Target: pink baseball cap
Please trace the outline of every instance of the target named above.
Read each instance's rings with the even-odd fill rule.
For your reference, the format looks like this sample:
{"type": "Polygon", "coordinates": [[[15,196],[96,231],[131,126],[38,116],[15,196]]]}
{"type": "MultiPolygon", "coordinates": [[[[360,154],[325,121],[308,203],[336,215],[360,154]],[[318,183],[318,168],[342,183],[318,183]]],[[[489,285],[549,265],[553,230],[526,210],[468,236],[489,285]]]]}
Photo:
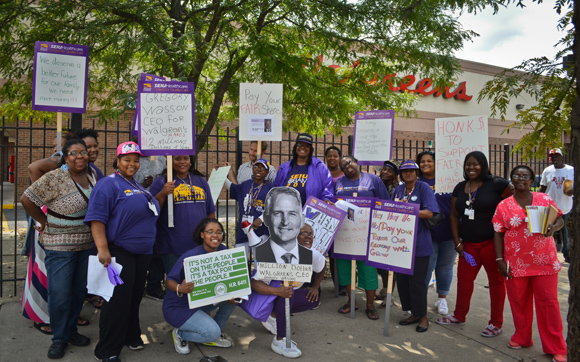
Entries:
{"type": "Polygon", "coordinates": [[[141,155],[139,156],[143,156],[141,152],[140,147],[134,142],[130,141],[120,144],[117,148],[117,157],[121,156],[119,155],[133,154],[135,153],[141,155]]]}

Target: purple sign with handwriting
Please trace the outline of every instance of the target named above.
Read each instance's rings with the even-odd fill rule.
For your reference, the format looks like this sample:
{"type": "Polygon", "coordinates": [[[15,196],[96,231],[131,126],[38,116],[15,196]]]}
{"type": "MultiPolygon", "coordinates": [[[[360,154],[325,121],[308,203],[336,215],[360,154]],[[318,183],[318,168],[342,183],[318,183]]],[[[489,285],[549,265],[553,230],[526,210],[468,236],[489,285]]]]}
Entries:
{"type": "Polygon", "coordinates": [[[312,248],[317,250],[321,255],[326,255],[334,240],[334,238],[342,223],[346,216],[346,212],[315,197],[309,196],[303,208],[303,213],[305,216],[305,222],[313,228],[314,238],[312,248]]]}
{"type": "Polygon", "coordinates": [[[37,111],[86,113],[86,99],[88,78],[89,46],[37,41],[35,45],[32,96],[32,109],[37,111]]]}
{"type": "Polygon", "coordinates": [[[391,110],[382,110],[380,111],[360,111],[355,113],[355,120],[353,144],[353,155],[359,160],[357,164],[364,165],[383,165],[383,161],[392,159],[392,150],[394,127],[394,121],[395,111],[391,110]]]}
{"type": "Polygon", "coordinates": [[[378,198],[352,197],[335,197],[335,203],[338,208],[346,211],[347,216],[342,223],[335,237],[332,256],[338,258],[352,260],[366,260],[370,215],[372,206],[378,198]]]}
{"type": "Polygon", "coordinates": [[[419,221],[419,205],[415,204],[380,200],[376,200],[372,206],[369,233],[368,238],[367,265],[378,268],[411,275],[413,274],[417,224],[419,221]]]}
{"type": "MultiPolygon", "coordinates": [[[[141,73],[140,78],[141,81],[148,81],[163,82],[167,81],[165,77],[158,76],[150,74],[145,73],[141,73]]],[[[138,136],[139,116],[139,110],[137,107],[135,111],[133,125],[131,134],[135,136],[138,136]]]]}
{"type": "Polygon", "coordinates": [[[137,107],[139,115],[138,121],[139,142],[143,155],[195,155],[194,84],[189,82],[160,82],[138,81],[138,96],[137,107]]]}

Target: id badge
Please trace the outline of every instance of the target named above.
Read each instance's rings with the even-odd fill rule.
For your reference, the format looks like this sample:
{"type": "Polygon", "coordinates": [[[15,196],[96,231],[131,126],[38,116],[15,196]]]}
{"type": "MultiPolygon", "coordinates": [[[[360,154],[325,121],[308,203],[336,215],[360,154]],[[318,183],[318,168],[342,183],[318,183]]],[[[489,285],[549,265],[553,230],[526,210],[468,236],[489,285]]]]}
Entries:
{"type": "Polygon", "coordinates": [[[475,214],[473,209],[470,209],[468,215],[468,219],[470,220],[474,220],[475,216],[474,216],[475,214]]]}
{"type": "Polygon", "coordinates": [[[156,208],[154,204],[155,203],[149,202],[148,203],[150,210],[152,210],[155,216],[158,216],[158,213],[156,208]]]}

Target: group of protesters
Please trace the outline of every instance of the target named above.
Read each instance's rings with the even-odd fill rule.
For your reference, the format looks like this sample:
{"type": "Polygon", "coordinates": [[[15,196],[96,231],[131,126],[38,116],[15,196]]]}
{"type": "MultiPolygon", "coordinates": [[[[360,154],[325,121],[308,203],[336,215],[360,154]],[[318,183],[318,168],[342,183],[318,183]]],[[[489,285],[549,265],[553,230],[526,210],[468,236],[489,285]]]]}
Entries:
{"type": "MultiPolygon", "coordinates": [[[[482,265],[487,273],[491,303],[489,322],[480,335],[494,338],[502,333],[504,303],[507,292],[516,331],[507,344],[509,348],[517,349],[531,346],[534,302],[543,350],[557,362],[566,361],[566,350],[557,294],[557,275],[561,268],[553,234],[564,226],[563,213],[547,194],[529,191],[536,176],[531,168],[522,164],[512,170],[509,181],[491,174],[486,156],[477,150],[467,154],[463,164],[463,180],[448,194],[435,194],[435,152],[419,152],[415,160],[385,161],[378,173],[362,172],[357,159],[332,146],[325,151],[326,163],[314,156],[314,138],[309,134],[299,133],[293,148],[291,159],[276,170],[265,158],[259,158],[258,142],[251,142],[248,162],[228,174],[226,184],[230,197],[238,201],[240,222],[236,231],[236,246],[244,246],[249,253],[249,245],[253,238],[261,245],[272,245],[254,253],[269,253],[280,262],[295,263],[308,259],[316,273],[307,285],[284,286],[278,281],[252,279],[252,295],[243,308],[275,335],[271,347],[274,352],[292,359],[303,354],[294,342],[287,343],[283,302],[289,298],[292,313],[318,308],[320,301],[320,284],[327,266],[324,257],[315,250],[304,251],[312,246],[313,230],[305,222],[301,210],[309,195],[332,204],[337,196],[370,197],[419,205],[412,275],[396,273],[396,283],[403,311],[409,314],[398,322],[402,326],[416,324],[416,332],[423,333],[429,329],[427,293],[434,271],[438,297],[434,307],[443,316],[436,321],[440,324],[465,324],[476,277],[482,265]],[[529,232],[526,220],[526,206],[552,206],[558,209],[559,215],[543,234],[529,232]],[[450,315],[447,298],[450,292],[454,265],[458,257],[456,306],[450,315]],[[251,298],[263,298],[266,310],[248,311],[251,298]]],[[[157,297],[163,301],[163,317],[173,328],[172,335],[176,353],[189,354],[188,341],[218,347],[229,347],[233,344],[222,331],[239,300],[232,300],[193,309],[189,308],[186,295],[195,289],[194,283],[185,281],[183,258],[224,250],[224,228],[216,217],[216,211],[206,179],[194,166],[191,156],[173,156],[173,179],[168,181],[166,171],[154,175],[147,185],[136,181],[142,155],[139,145],[132,141],[120,143],[113,167],[116,171],[105,177],[95,165],[98,154],[98,136],[94,130],[83,130],[65,140],[60,155],[30,165],[32,184],[21,197],[22,205],[36,223],[31,230],[30,263],[44,263],[46,270],[44,291],[33,266],[29,266],[22,311],[40,331],[53,336],[48,358],[62,358],[68,345],[87,346],[91,340],[78,332],[77,325],[85,325],[79,315],[85,299],[89,255],[96,255],[103,268],[115,263],[122,265],[121,280],[110,299],[102,304],[99,323],[99,340],[93,353],[100,361],[118,361],[123,346],[136,351],[144,348],[139,321],[139,308],[154,255],[158,255],[164,266],[166,295],[157,297]],[[173,197],[173,227],[168,224],[168,196],[173,197]],[[45,303],[37,303],[31,293],[40,293],[45,303]]],[[[358,285],[366,294],[365,315],[371,320],[380,319],[374,303],[387,295],[387,272],[358,261],[356,265],[358,285]],[[376,294],[380,274],[383,288],[376,294]]],[[[351,312],[351,289],[351,261],[334,257],[330,251],[330,268],[348,299],[338,312],[344,314],[351,312]]]]}

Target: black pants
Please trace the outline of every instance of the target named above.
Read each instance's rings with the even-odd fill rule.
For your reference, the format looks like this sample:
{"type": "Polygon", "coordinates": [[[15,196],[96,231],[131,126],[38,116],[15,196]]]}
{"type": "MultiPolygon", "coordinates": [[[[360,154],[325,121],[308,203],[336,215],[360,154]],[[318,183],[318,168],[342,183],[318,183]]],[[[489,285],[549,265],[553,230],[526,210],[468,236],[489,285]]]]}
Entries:
{"type": "Polygon", "coordinates": [[[115,287],[113,295],[109,302],[105,302],[101,310],[99,332],[99,341],[95,348],[95,357],[101,359],[119,355],[124,345],[142,345],[141,332],[139,321],[139,308],[145,286],[146,273],[151,261],[151,255],[132,254],[120,246],[109,243],[109,249],[111,256],[116,258],[116,262],[123,266],[120,276],[124,283],[115,287]]]}
{"type": "Polygon", "coordinates": [[[157,292],[162,290],[162,284],[164,279],[165,271],[163,260],[160,255],[154,251],[148,271],[146,279],[146,290],[147,294],[153,295],[157,292]]]}
{"type": "Polygon", "coordinates": [[[430,256],[423,257],[414,257],[414,271],[413,275],[409,275],[400,273],[396,273],[397,279],[397,286],[403,310],[406,311],[411,310],[413,317],[420,318],[427,315],[427,287],[425,283],[430,256]]]}

